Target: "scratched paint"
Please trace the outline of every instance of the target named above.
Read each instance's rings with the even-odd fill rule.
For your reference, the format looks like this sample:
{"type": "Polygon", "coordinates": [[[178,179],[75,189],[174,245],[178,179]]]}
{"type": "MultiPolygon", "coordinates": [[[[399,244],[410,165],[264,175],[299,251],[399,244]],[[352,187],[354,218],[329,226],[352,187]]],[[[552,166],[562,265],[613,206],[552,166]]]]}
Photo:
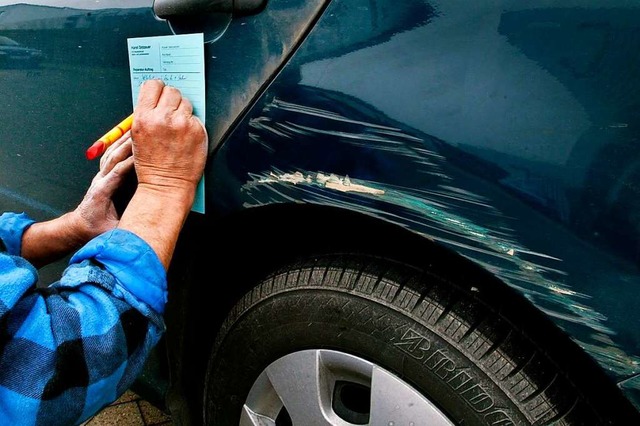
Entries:
{"type": "Polygon", "coordinates": [[[355,192],[376,195],[383,195],[386,191],[354,182],[347,176],[343,178],[333,174],[327,175],[320,173],[315,174],[315,176],[309,175],[304,175],[300,172],[296,172],[292,174],[284,174],[278,175],[271,173],[269,177],[260,179],[259,184],[270,183],[284,182],[296,184],[316,184],[328,188],[343,192],[355,192]]]}
{"type": "Polygon", "coordinates": [[[242,188],[246,196],[245,207],[254,207],[267,204],[305,201],[361,212],[413,230],[436,242],[452,249],[475,262],[521,293],[541,310],[554,319],[560,328],[571,327],[573,339],[608,370],[620,377],[628,377],[640,371],[640,358],[625,352],[616,341],[616,334],[608,325],[607,317],[596,310],[590,302],[591,296],[579,292],[569,284],[570,278],[559,257],[546,253],[542,253],[525,246],[514,232],[514,220],[491,204],[488,198],[457,185],[458,178],[447,173],[446,160],[433,142],[393,127],[352,119],[335,112],[305,106],[275,98],[263,108],[262,115],[250,120],[250,142],[270,153],[279,152],[285,146],[332,140],[338,143],[382,153],[425,177],[425,187],[421,189],[341,175],[328,170],[280,170],[274,167],[266,172],[250,173],[242,188]],[[281,111],[287,111],[288,120],[281,122],[278,118],[281,111]],[[321,125],[311,126],[319,120],[321,125]]]}

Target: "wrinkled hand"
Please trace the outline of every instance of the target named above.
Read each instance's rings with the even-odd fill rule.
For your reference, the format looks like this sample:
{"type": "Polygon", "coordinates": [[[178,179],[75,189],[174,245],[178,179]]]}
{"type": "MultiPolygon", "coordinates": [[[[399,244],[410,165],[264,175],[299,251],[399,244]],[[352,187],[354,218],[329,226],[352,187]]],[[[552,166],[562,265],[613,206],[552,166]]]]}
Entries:
{"type": "Polygon", "coordinates": [[[82,235],[83,239],[87,241],[100,234],[116,227],[120,220],[112,199],[115,192],[124,180],[128,172],[132,169],[134,162],[132,155],[132,141],[129,131],[107,149],[100,160],[100,169],[93,179],[82,201],[72,213],[78,235],[82,235]]]}
{"type": "Polygon", "coordinates": [[[175,88],[165,85],[161,80],[148,80],[141,86],[136,107],[131,131],[133,155],[138,184],[136,191],[122,215],[118,228],[134,233],[151,247],[164,267],[168,269],[181,230],[193,204],[197,185],[202,177],[207,157],[207,135],[204,125],[193,113],[192,104],[175,88]]]}
{"type": "Polygon", "coordinates": [[[193,107],[189,100],[183,97],[178,89],[165,85],[161,80],[148,80],[141,86],[135,111],[132,129],[134,161],[139,187],[145,187],[168,194],[194,194],[196,186],[202,175],[206,160],[207,150],[207,134],[203,124],[193,113],[193,107]]]}

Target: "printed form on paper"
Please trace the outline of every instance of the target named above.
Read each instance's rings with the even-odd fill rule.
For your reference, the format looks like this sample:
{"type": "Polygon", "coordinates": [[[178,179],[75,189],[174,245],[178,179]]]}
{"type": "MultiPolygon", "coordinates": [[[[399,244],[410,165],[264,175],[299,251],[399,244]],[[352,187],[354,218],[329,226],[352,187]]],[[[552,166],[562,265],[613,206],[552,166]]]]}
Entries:
{"type": "MultiPolygon", "coordinates": [[[[195,115],[205,124],[205,84],[204,61],[204,42],[202,33],[193,34],[134,38],[128,39],[128,48],[133,105],[136,105],[140,86],[142,82],[151,79],[161,79],[168,85],[178,88],[184,96],[190,100],[193,106],[195,115]]],[[[198,185],[192,210],[204,214],[204,175],[198,185]]]]}

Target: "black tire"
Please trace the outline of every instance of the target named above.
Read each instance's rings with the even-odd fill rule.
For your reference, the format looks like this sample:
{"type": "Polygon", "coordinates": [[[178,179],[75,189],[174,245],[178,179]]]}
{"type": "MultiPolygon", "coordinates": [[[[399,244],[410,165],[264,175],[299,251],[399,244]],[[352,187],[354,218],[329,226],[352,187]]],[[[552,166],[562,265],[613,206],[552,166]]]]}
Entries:
{"type": "MultiPolygon", "coordinates": [[[[205,380],[204,406],[206,424],[215,426],[264,423],[240,423],[240,416],[248,399],[256,401],[256,393],[266,389],[264,371],[271,364],[287,355],[298,356],[305,350],[315,350],[319,357],[352,356],[356,360],[369,362],[396,376],[401,383],[421,394],[454,424],[469,425],[595,425],[608,423],[599,419],[581,394],[540,348],[502,317],[467,293],[435,277],[410,267],[379,258],[340,256],[327,256],[291,265],[266,278],[239,302],[228,316],[214,345],[205,380]]],[[[259,404],[250,407],[272,421],[280,411],[277,422],[264,424],[304,426],[318,424],[311,418],[301,422],[300,412],[286,414],[293,409],[282,395],[264,395],[259,404]],[[283,403],[287,410],[279,411],[283,403]]],[[[368,404],[332,401],[330,411],[350,424],[394,424],[394,418],[368,419],[368,404]]],[[[345,386],[351,379],[365,399],[371,383],[360,373],[346,374],[344,365],[340,373],[330,374],[328,387],[345,386]]],[[[442,423],[427,423],[424,417],[414,418],[405,413],[395,424],[418,425],[442,423]]],[[[291,371],[291,386],[295,387],[302,371],[291,371]]]]}

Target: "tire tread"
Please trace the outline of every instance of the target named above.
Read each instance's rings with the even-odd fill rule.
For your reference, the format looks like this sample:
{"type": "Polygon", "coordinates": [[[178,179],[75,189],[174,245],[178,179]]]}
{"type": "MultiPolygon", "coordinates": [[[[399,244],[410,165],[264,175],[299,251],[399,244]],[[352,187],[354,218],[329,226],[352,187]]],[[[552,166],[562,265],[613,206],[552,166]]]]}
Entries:
{"type": "MultiPolygon", "coordinates": [[[[410,317],[445,340],[463,355],[474,361],[479,368],[518,408],[533,425],[598,425],[607,423],[598,419],[595,412],[584,396],[547,356],[545,351],[529,338],[523,330],[518,329],[498,312],[475,298],[474,294],[425,271],[384,259],[372,257],[344,255],[327,255],[304,260],[276,271],[255,287],[233,308],[219,334],[223,336],[236,320],[255,305],[276,294],[294,291],[320,288],[364,297],[410,317]]],[[[366,318],[366,324],[375,319],[367,317],[368,311],[357,311],[347,302],[338,308],[329,306],[325,297],[326,310],[337,309],[351,321],[351,315],[358,314],[358,318],[366,318]]],[[[384,321],[384,315],[375,318],[377,324],[389,324],[375,332],[382,334],[392,327],[392,321],[384,321]]],[[[299,310],[309,305],[309,292],[304,292],[298,300],[301,304],[299,310]]]]}

